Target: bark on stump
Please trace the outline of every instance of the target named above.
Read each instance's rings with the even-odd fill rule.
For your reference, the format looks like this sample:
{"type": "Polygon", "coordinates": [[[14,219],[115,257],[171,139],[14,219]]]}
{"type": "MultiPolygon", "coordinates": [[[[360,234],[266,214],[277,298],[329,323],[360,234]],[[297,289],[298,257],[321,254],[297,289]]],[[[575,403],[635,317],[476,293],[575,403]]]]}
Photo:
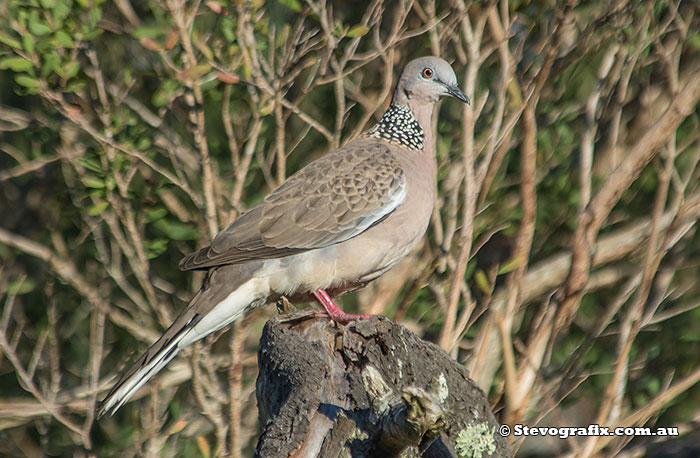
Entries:
{"type": "Polygon", "coordinates": [[[265,326],[258,351],[259,373],[256,387],[259,412],[263,429],[257,445],[256,456],[263,458],[295,457],[512,457],[506,442],[498,433],[498,425],[484,394],[468,376],[468,372],[436,345],[422,340],[402,326],[382,317],[361,320],[344,326],[322,317],[301,313],[272,318],[265,326]]]}

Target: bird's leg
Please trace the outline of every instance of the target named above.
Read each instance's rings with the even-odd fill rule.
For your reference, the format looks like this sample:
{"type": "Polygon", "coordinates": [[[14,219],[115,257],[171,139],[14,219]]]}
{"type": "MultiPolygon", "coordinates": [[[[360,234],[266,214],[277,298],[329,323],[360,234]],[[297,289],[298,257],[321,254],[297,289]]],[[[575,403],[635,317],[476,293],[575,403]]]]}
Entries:
{"type": "Polygon", "coordinates": [[[358,319],[372,317],[373,315],[360,314],[360,315],[348,314],[338,307],[333,301],[326,291],[322,289],[320,289],[313,292],[313,294],[318,301],[325,309],[330,318],[338,322],[345,324],[358,319]]]}

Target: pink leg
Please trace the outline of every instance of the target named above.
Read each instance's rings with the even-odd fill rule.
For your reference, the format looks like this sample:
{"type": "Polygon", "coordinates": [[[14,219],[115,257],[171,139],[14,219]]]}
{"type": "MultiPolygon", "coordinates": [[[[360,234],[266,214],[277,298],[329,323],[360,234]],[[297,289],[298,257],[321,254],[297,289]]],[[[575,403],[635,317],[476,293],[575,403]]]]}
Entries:
{"type": "Polygon", "coordinates": [[[322,289],[320,289],[313,292],[314,296],[325,309],[330,318],[338,322],[345,324],[358,319],[371,317],[374,315],[360,315],[348,314],[338,307],[333,301],[326,291],[322,289]]]}

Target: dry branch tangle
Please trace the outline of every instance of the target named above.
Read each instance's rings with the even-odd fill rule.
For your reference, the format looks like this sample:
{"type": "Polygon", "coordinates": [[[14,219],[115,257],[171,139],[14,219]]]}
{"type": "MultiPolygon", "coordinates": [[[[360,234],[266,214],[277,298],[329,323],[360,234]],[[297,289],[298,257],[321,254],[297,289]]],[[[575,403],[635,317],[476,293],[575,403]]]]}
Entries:
{"type": "Polygon", "coordinates": [[[462,432],[461,444],[467,432],[485,426],[488,432],[483,456],[512,456],[506,442],[498,433],[498,425],[484,394],[468,376],[467,371],[437,346],[422,340],[402,326],[384,318],[364,320],[343,327],[323,318],[296,315],[292,318],[273,318],[266,324],[259,349],[258,405],[263,431],[259,439],[256,457],[293,456],[297,457],[338,456],[414,457],[430,446],[433,438],[444,432],[452,448],[462,432]]]}
{"type": "Polygon", "coordinates": [[[700,98],[700,60],[694,60],[688,67],[681,80],[682,88],[673,98],[661,116],[649,126],[646,132],[639,141],[629,147],[622,162],[614,169],[602,187],[592,199],[590,204],[581,217],[574,236],[573,253],[571,268],[564,289],[565,295],[559,315],[565,322],[571,319],[590,275],[592,252],[591,248],[609,214],[624,192],[639,175],[644,168],[658,153],[661,146],[676,136],[676,131],[684,120],[692,113],[700,98]]]}

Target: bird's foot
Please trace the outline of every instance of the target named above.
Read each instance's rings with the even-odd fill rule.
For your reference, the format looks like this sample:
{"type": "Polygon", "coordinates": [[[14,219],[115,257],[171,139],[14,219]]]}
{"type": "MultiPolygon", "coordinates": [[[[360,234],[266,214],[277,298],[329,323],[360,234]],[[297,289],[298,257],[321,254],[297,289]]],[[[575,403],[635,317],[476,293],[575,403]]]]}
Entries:
{"type": "Polygon", "coordinates": [[[281,296],[279,300],[276,302],[277,310],[278,308],[278,313],[283,314],[291,314],[294,310],[295,312],[295,308],[291,303],[285,296],[281,296]]]}
{"type": "Polygon", "coordinates": [[[313,292],[313,294],[319,302],[325,308],[326,312],[321,312],[316,316],[321,316],[326,315],[335,321],[343,324],[347,324],[353,321],[360,319],[373,317],[375,315],[359,314],[349,314],[345,312],[336,305],[325,290],[320,289],[313,292]]]}

